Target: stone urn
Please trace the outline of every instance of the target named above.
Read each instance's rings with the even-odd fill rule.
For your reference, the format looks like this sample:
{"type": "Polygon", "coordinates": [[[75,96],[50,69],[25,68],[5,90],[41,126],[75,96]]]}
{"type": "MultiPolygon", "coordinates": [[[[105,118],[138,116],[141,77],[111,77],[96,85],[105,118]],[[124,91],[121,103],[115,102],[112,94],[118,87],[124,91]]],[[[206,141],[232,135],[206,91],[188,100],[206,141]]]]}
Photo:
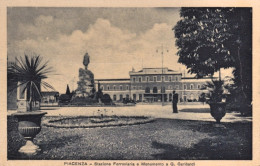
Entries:
{"type": "Polygon", "coordinates": [[[18,119],[18,130],[21,135],[26,139],[26,144],[19,149],[19,152],[28,155],[35,155],[40,150],[39,146],[35,145],[33,142],[33,140],[37,134],[41,131],[41,118],[46,114],[47,114],[46,112],[39,111],[35,111],[31,112],[17,112],[12,115],[18,119]]]}
{"type": "Polygon", "coordinates": [[[219,125],[221,119],[225,116],[226,112],[226,103],[224,102],[211,102],[209,103],[210,107],[210,112],[212,117],[214,117],[214,118],[219,125]]]}

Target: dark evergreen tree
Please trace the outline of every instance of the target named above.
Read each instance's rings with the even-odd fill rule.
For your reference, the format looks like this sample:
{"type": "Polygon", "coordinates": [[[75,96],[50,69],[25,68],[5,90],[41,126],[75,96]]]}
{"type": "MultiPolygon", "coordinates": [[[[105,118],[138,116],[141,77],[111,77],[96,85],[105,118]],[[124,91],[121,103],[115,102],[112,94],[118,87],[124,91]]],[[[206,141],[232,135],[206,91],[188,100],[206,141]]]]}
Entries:
{"type": "Polygon", "coordinates": [[[67,95],[71,96],[69,95],[71,95],[69,85],[67,83],[66,94],[67,95]]]}

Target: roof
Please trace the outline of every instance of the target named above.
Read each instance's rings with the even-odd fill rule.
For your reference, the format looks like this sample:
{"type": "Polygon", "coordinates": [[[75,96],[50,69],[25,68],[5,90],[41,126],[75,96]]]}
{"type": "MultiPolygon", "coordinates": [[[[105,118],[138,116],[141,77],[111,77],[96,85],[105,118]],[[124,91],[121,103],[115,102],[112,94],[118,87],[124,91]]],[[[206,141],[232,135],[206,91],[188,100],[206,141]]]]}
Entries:
{"type": "Polygon", "coordinates": [[[182,79],[199,79],[197,80],[206,79],[213,79],[211,78],[215,79],[219,77],[204,77],[200,78],[192,77],[182,77],[182,79]]]}
{"type": "Polygon", "coordinates": [[[130,79],[128,78],[121,78],[117,79],[95,79],[95,81],[130,81],[130,79]]]}
{"type": "Polygon", "coordinates": [[[165,68],[143,68],[142,70],[135,72],[137,71],[133,71],[135,70],[129,72],[129,75],[147,75],[162,74],[166,75],[169,74],[173,74],[182,75],[182,73],[180,72],[169,69],[167,67],[165,68]]]}
{"type": "Polygon", "coordinates": [[[43,91],[40,93],[44,96],[53,95],[59,94],[59,92],[57,91],[43,91]]]}

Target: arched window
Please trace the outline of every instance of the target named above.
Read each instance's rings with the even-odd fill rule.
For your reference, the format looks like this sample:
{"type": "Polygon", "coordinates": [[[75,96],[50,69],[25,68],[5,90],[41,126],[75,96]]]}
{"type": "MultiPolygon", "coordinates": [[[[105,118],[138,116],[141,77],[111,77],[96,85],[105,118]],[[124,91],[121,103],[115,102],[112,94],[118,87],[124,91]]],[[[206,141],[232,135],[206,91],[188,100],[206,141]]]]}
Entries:
{"type": "Polygon", "coordinates": [[[121,84],[120,86],[120,90],[123,90],[123,88],[121,84]]]}
{"type": "Polygon", "coordinates": [[[146,80],[147,83],[149,81],[149,77],[147,75],[146,80]]]}
{"type": "Polygon", "coordinates": [[[150,93],[150,88],[148,87],[145,88],[145,93],[150,93]]]}
{"type": "Polygon", "coordinates": [[[123,99],[123,95],[121,93],[120,95],[120,101],[124,100],[123,99]]]}
{"type": "Polygon", "coordinates": [[[116,85],[115,86],[114,84],[113,89],[116,90],[116,85]]]}
{"type": "Polygon", "coordinates": [[[139,77],[139,82],[141,82],[141,77],[139,77]]]}
{"type": "Polygon", "coordinates": [[[129,99],[129,94],[127,94],[126,97],[126,99],[129,99]]]}
{"type": "Polygon", "coordinates": [[[184,89],[187,89],[187,85],[185,84],[183,85],[184,89]]]}
{"type": "Polygon", "coordinates": [[[107,90],[110,90],[110,86],[108,84],[107,86],[107,90]]]}
{"type": "Polygon", "coordinates": [[[194,89],[194,85],[192,84],[190,84],[190,89],[194,89]]]}
{"type": "Polygon", "coordinates": [[[157,87],[154,87],[153,89],[153,93],[157,93],[158,91],[157,87]]]}
{"type": "Polygon", "coordinates": [[[199,83],[197,86],[198,89],[201,89],[201,85],[199,83]]]}

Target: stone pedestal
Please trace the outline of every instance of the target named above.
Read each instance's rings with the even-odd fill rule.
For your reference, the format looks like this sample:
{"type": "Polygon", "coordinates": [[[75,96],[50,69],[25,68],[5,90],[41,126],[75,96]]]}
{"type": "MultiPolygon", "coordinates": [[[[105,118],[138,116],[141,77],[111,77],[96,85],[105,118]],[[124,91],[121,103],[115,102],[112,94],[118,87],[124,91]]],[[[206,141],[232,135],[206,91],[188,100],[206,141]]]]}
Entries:
{"type": "Polygon", "coordinates": [[[78,84],[78,88],[76,90],[76,96],[81,97],[87,97],[91,95],[93,95],[94,81],[94,74],[89,70],[84,69],[80,68],[79,71],[79,81],[77,82],[78,84]]]}
{"type": "Polygon", "coordinates": [[[88,64],[90,63],[90,59],[88,53],[86,53],[83,59],[83,64],[85,67],[85,69],[80,68],[79,71],[79,81],[77,82],[78,86],[76,90],[76,97],[88,97],[92,95],[93,95],[94,83],[94,74],[89,70],[88,69],[88,64]]]}

